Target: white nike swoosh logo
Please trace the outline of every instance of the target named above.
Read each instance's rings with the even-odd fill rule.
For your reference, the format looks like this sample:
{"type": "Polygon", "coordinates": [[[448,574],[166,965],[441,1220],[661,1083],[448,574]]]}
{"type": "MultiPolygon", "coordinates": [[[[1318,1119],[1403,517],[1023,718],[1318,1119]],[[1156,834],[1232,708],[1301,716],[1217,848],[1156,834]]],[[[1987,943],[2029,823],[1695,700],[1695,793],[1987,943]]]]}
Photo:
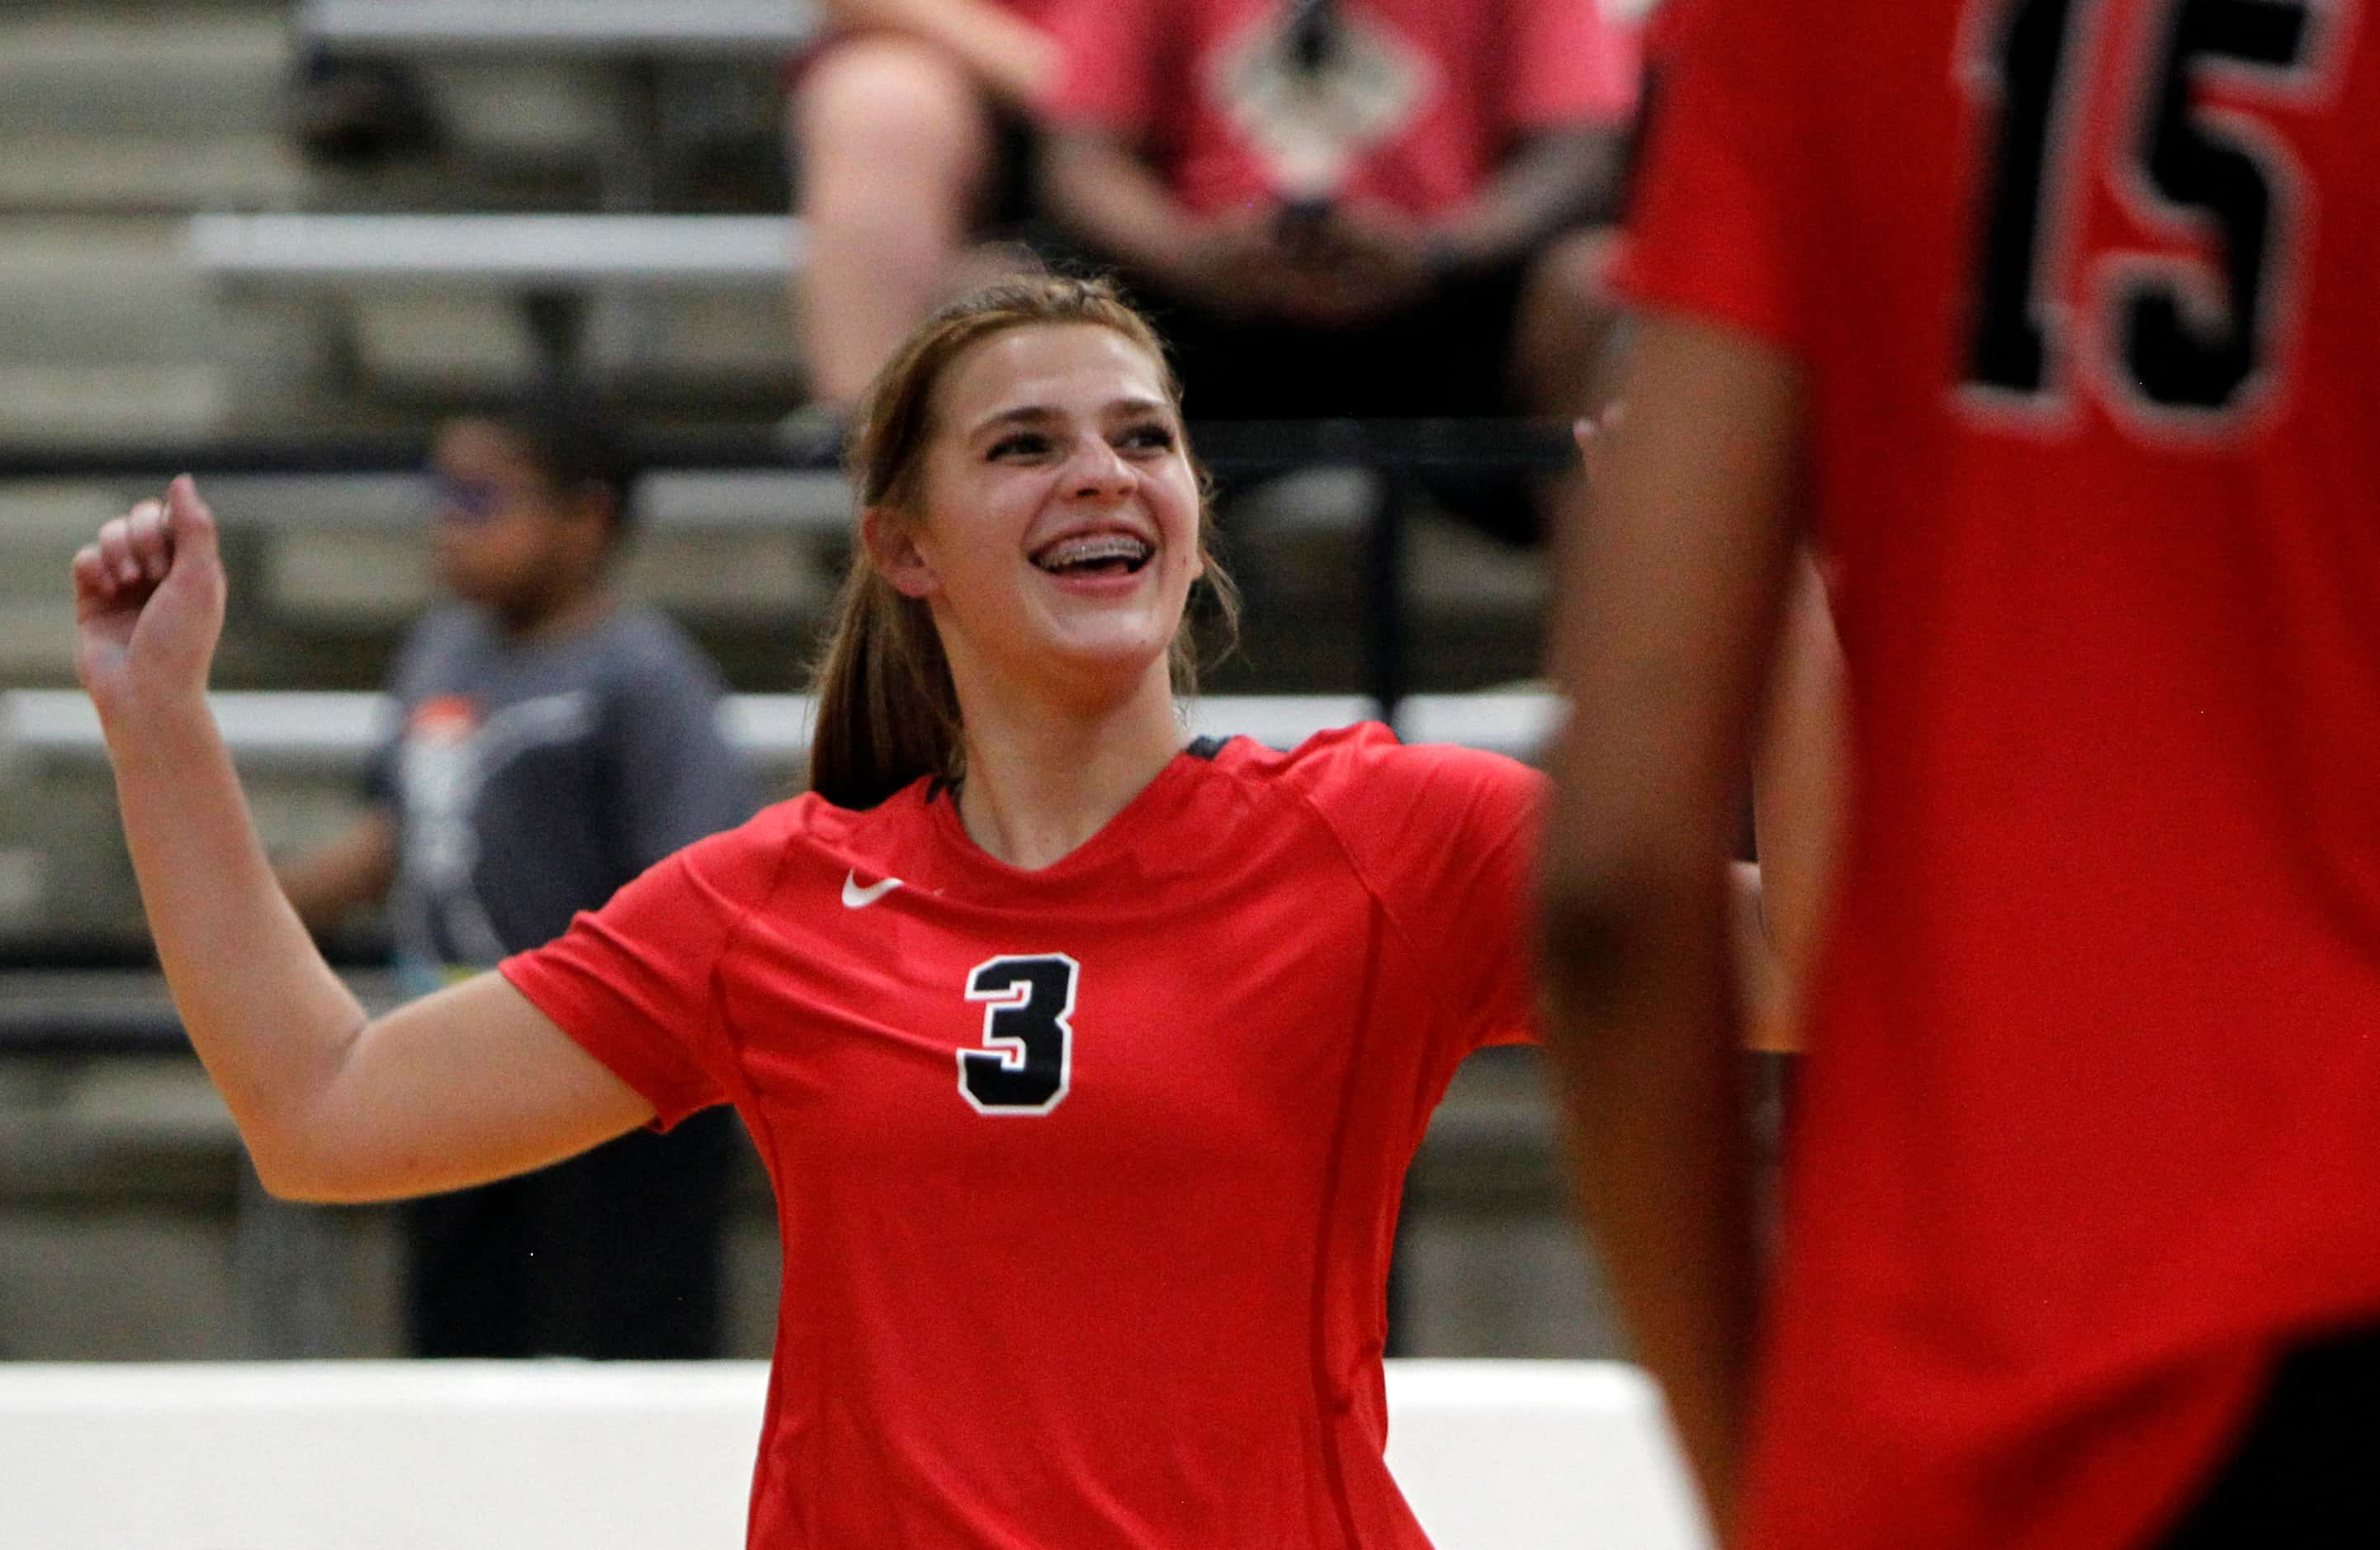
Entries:
{"type": "Polygon", "coordinates": [[[901,879],[889,877],[864,887],[857,884],[856,872],[847,872],[842,892],[842,902],[846,908],[858,909],[869,906],[892,891],[904,886],[901,879]]]}

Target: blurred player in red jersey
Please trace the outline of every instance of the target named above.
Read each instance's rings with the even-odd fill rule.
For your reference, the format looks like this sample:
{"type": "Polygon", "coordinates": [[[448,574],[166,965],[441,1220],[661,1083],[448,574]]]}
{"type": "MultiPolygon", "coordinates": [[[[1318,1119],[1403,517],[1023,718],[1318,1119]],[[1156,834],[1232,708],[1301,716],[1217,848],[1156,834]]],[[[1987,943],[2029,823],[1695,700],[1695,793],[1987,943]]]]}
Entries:
{"type": "Polygon", "coordinates": [[[1660,1376],[1720,1521],[1755,1550],[2060,1550],[2380,1544],[2380,383],[2379,17],[2347,0],[1689,0],[1658,105],[1622,285],[1640,310],[1621,390],[1629,408],[1593,514],[1570,535],[1560,656],[1584,728],[1560,753],[1548,951],[1587,1194],[1646,1360],[1660,1376]],[[1793,543],[1805,525],[1831,556],[1851,696],[1854,806],[1789,1147],[1781,1264],[1756,1310],[1718,902],[1710,878],[1793,543]]]}
{"type": "Polygon", "coordinates": [[[930,319],[898,352],[869,398],[855,454],[864,539],[823,675],[811,792],[662,862],[549,946],[371,1022],[323,965],[273,884],[201,690],[225,606],[212,521],[187,481],[110,526],[76,563],[83,674],[110,740],[128,840],[176,1000],[269,1186],[294,1198],[361,1201],[449,1189],[540,1166],[625,1131],[732,1101],[778,1188],[784,1260],[778,1350],[753,1494],[755,1545],[1420,1547],[1425,1540],[1382,1463],[1384,1287],[1402,1173],[1455,1064],[1478,1046],[1531,1036],[1536,996],[1522,917],[1543,779],[1512,760],[1455,747],[1402,747],[1378,726],[1320,734],[1293,754],[1182,734],[1184,603],[1208,562],[1204,507],[1158,340],[1101,285],[1039,279],[988,289],[930,319]]]}

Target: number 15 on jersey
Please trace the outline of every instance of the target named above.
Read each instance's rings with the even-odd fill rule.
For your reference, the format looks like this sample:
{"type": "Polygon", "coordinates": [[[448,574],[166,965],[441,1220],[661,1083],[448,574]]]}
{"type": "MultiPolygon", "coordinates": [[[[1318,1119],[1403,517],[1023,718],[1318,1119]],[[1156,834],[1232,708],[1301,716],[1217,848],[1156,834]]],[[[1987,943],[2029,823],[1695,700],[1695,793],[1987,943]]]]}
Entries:
{"type": "Polygon", "coordinates": [[[1991,115],[1975,254],[1966,385],[2003,406],[2055,408],[2070,401],[2079,381],[2100,381],[2134,422],[2220,429],[2252,407],[2285,370],[2291,292],[2312,235],[2308,194],[2288,147],[2257,110],[2305,100],[2322,85],[2322,67],[2356,0],[2152,0],[2131,8],[2109,0],[1982,0],[1965,73],[1991,115]],[[2083,254],[2076,235],[2101,176],[2109,176],[2133,216],[2172,239],[2169,249],[2083,254]],[[2104,103],[2095,98],[2111,18],[2134,12],[2144,21],[2137,60],[2118,73],[2123,95],[2104,103]],[[2058,271],[2070,264],[2089,329],[2056,299],[2058,271]],[[2107,359],[2094,363],[2072,358],[2075,333],[2106,340],[2107,359]],[[2105,114],[2119,124],[2101,163],[2093,127],[2105,114]],[[2220,84],[2224,106],[2208,96],[2220,84]]]}

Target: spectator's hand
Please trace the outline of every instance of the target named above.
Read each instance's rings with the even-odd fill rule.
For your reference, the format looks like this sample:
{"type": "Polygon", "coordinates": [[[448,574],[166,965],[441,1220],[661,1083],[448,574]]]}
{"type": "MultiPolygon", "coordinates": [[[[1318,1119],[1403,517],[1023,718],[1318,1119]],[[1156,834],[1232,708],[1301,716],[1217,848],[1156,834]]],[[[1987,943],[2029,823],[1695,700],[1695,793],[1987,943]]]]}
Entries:
{"type": "Polygon", "coordinates": [[[1294,301],[1300,321],[1328,325],[1355,324],[1393,312],[1423,298],[1436,280],[1425,230],[1402,212],[1374,203],[1357,203],[1337,208],[1311,232],[1300,248],[1300,283],[1294,301]]]}
{"type": "Polygon", "coordinates": [[[1241,321],[1293,316],[1305,303],[1311,281],[1284,243],[1268,212],[1241,212],[1225,215],[1208,224],[1179,255],[1170,282],[1198,304],[1224,317],[1241,321]]]}
{"type": "Polygon", "coordinates": [[[167,706],[202,695],[225,616],[226,588],[213,519],[188,475],[172,481],[164,500],[140,501],[126,516],[110,521],[73,560],[78,638],[76,660],[79,678],[105,720],[115,713],[167,706]]]}

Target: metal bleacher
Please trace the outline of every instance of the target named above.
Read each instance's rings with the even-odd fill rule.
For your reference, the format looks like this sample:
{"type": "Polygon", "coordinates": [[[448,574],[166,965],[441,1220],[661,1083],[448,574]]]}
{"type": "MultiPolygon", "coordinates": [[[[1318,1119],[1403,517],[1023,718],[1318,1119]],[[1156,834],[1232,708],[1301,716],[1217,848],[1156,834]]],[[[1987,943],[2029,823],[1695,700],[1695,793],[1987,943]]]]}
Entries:
{"type": "MultiPolygon", "coordinates": [[[[419,460],[431,425],[565,361],[601,376],[659,431],[720,431],[646,460],[625,589],[677,612],[728,670],[727,732],[777,791],[803,762],[809,705],[796,685],[850,525],[850,493],[833,471],[785,466],[766,430],[800,393],[783,292],[802,239],[780,200],[718,200],[687,172],[686,125],[722,102],[773,112],[777,63],[811,34],[815,8],[793,0],[145,0],[88,19],[56,6],[0,18],[0,1356],[387,1355],[395,1346],[393,1236],[384,1212],[289,1214],[262,1201],[152,973],[94,719],[71,683],[65,562],[96,525],[178,469],[197,468],[224,523],[236,603],[215,702],[271,846],[297,848],[353,814],[355,772],[384,722],[374,682],[401,625],[422,603],[419,460]],[[280,138],[279,96],[300,47],[419,67],[459,127],[435,165],[358,175],[303,168],[280,138]]],[[[1226,556],[1252,595],[1248,647],[1193,724],[1279,744],[1387,708],[1412,740],[1467,742],[1526,757],[1556,712],[1541,694],[1468,689],[1528,672],[1536,578],[1531,564],[1408,513],[1402,489],[1416,468],[1473,456],[1535,468],[1567,454],[1559,427],[1200,428],[1200,451],[1228,476],[1327,464],[1319,479],[1281,484],[1236,515],[1226,556]]],[[[1589,1267],[1556,1206],[1552,1135],[1529,1056],[1502,1050],[1464,1069],[1415,1170],[1402,1326],[1410,1350],[1445,1355],[1608,1355],[1589,1267]]],[[[732,1349],[765,1352],[775,1249],[765,1210],[747,1199],[729,1247],[732,1349]]],[[[387,985],[358,969],[357,986],[375,1004],[387,985]]]]}
{"type": "MultiPolygon", "coordinates": [[[[0,944],[18,959],[111,940],[130,946],[142,940],[138,902],[117,853],[103,743],[91,703],[77,690],[0,690],[0,787],[13,810],[0,814],[0,872],[13,866],[23,877],[14,898],[0,899],[0,944]]],[[[268,843],[286,846],[334,828],[355,810],[365,763],[390,730],[387,702],[378,692],[280,690],[218,692],[212,700],[217,721],[251,792],[268,843]]],[[[1461,743],[1531,759],[1559,716],[1557,705],[1540,691],[1410,696],[1397,708],[1400,729],[1408,741],[1461,743]]],[[[1292,746],[1318,731],[1379,716],[1379,704],[1361,695],[1207,696],[1188,702],[1189,733],[1245,736],[1275,746],[1292,746]]],[[[722,704],[722,732],[750,764],[764,791],[798,790],[808,757],[814,702],[803,694],[740,694],[722,704]]]]}
{"type": "Polygon", "coordinates": [[[529,290],[629,284],[660,287],[721,285],[780,287],[802,253],[799,224],[776,216],[504,214],[474,216],[367,213],[200,215],[188,227],[188,256],[195,271],[211,278],[262,287],[307,287],[407,285],[427,289],[482,282],[529,290]]]}
{"type": "MultiPolygon", "coordinates": [[[[386,735],[391,722],[384,696],[357,692],[253,691],[212,695],[214,716],[242,770],[261,773],[290,770],[360,776],[365,759],[386,735]]],[[[1545,691],[1529,690],[1411,696],[1400,704],[1401,733],[1406,742],[1458,744],[1534,760],[1559,719],[1559,704],[1545,691]]],[[[1243,735],[1270,746],[1289,748],[1318,732],[1380,715],[1378,702],[1354,695],[1207,696],[1186,705],[1190,735],[1243,735]]],[[[98,721],[89,700],[76,690],[0,690],[0,762],[49,761],[96,767],[106,757],[98,721]]],[[[731,696],[721,707],[721,729],[731,745],[771,780],[792,780],[808,756],[816,702],[807,694],[731,696]]]]}
{"type": "MultiPolygon", "coordinates": [[[[598,294],[639,300],[660,292],[758,292],[774,297],[804,259],[801,224],[786,216],[634,213],[518,214],[270,213],[199,215],[188,226],[188,249],[192,269],[236,297],[350,297],[371,292],[451,293],[459,288],[502,296],[514,305],[547,370],[585,372],[584,336],[589,306],[598,294]]],[[[612,369],[633,372],[641,364],[631,350],[612,369]]]]}
{"type": "Polygon", "coordinates": [[[650,0],[302,0],[298,12],[299,31],[316,44],[351,52],[387,51],[413,56],[494,52],[630,56],[655,54],[783,54],[797,46],[816,30],[818,6],[805,0],[703,0],[698,5],[671,5],[650,0]]]}

